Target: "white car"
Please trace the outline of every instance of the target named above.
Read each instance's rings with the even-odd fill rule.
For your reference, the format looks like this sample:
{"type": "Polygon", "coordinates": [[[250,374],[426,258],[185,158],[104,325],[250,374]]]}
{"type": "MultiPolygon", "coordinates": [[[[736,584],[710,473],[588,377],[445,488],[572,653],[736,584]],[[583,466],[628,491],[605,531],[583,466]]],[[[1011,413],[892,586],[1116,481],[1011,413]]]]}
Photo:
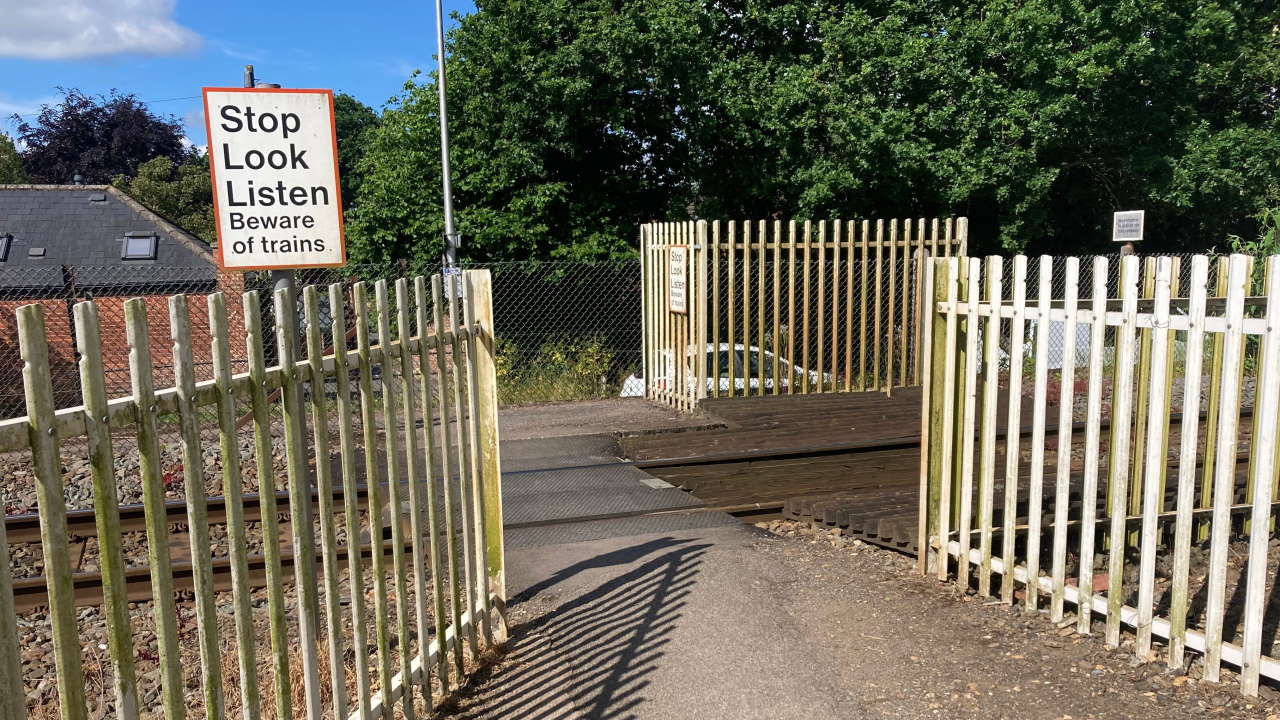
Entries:
{"type": "MultiPolygon", "coordinates": [[[[774,378],[774,353],[762,350],[756,346],[732,345],[723,342],[717,346],[712,344],[705,345],[706,394],[711,395],[718,385],[720,393],[728,393],[731,386],[740,393],[746,389],[754,391],[760,388],[760,365],[763,361],[763,388],[771,392],[776,383],[779,388],[786,388],[792,382],[799,384],[803,380],[805,369],[792,364],[783,357],[778,357],[778,378],[774,378]],[[730,353],[733,353],[733,378],[730,377],[730,353]],[[715,378],[717,353],[719,357],[719,379],[715,378]]],[[[659,367],[654,369],[653,374],[657,388],[665,388],[672,380],[673,372],[672,351],[664,350],[659,355],[659,367]]],[[[619,397],[643,397],[645,393],[645,379],[638,374],[632,374],[623,383],[619,397]]],[[[696,381],[693,363],[698,353],[696,348],[690,347],[685,369],[690,391],[695,387],[696,381]]],[[[819,373],[807,370],[811,384],[819,384],[819,373]]],[[[821,382],[831,383],[831,376],[823,372],[821,382]]]]}

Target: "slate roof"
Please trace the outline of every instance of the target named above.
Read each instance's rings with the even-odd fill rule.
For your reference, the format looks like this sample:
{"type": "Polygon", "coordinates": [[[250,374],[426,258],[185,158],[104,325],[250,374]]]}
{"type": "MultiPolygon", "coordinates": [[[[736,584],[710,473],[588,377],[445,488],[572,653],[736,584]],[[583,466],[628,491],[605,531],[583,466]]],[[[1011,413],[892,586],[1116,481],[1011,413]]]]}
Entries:
{"type": "Polygon", "coordinates": [[[0,185],[0,238],[11,236],[7,258],[0,263],[0,298],[13,295],[13,291],[22,287],[33,292],[64,287],[63,265],[72,267],[76,287],[101,294],[164,294],[184,291],[183,284],[215,282],[219,269],[207,243],[177,227],[116,188],[103,185],[0,185]],[[155,260],[122,260],[122,242],[128,233],[153,233],[158,237],[155,260]],[[30,254],[31,248],[44,248],[43,257],[30,254]]]}

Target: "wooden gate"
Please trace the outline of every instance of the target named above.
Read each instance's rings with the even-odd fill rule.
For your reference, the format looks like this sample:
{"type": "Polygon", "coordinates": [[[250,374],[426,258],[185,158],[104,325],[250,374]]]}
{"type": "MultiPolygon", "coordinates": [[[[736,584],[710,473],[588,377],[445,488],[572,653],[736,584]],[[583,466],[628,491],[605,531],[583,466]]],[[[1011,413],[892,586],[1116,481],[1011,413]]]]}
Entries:
{"type": "Polygon", "coordinates": [[[798,221],[694,221],[646,224],[640,229],[644,284],[644,374],[647,397],[683,410],[693,409],[701,398],[877,390],[891,393],[893,388],[919,384],[921,285],[924,257],[962,255],[967,249],[967,221],[964,217],[928,220],[798,221]]]}
{"type": "Polygon", "coordinates": [[[1203,653],[1204,678],[1218,682],[1223,662],[1235,665],[1243,693],[1256,696],[1261,676],[1280,680],[1280,649],[1274,633],[1280,600],[1271,587],[1275,572],[1277,453],[1280,409],[1280,255],[1256,265],[1251,257],[1147,258],[1144,266],[1131,254],[1109,268],[1108,258],[1054,260],[1044,256],[1030,269],[1027,258],[935,259],[925,277],[928,290],[920,520],[921,570],[992,595],[994,581],[1004,603],[1021,602],[1032,612],[1045,605],[1053,622],[1064,622],[1067,608],[1074,606],[1077,633],[1100,631],[1110,647],[1120,645],[1122,625],[1134,628],[1134,653],[1144,662],[1162,655],[1170,668],[1185,667],[1189,650],[1203,653]],[[1168,640],[1162,653],[1152,640],[1168,640]]]}
{"type": "Polygon", "coordinates": [[[150,337],[167,319],[148,316],[148,303],[136,298],[125,303],[133,392],[112,400],[105,390],[98,309],[92,301],[74,306],[83,405],[58,409],[53,402],[44,309],[32,304],[18,310],[27,416],[0,423],[0,452],[29,454],[37,495],[47,613],[24,618],[15,607],[9,547],[0,528],[0,720],[58,712],[64,720],[82,720],[93,715],[186,717],[366,718],[421,714],[465,681],[469,661],[505,638],[505,594],[494,336],[489,272],[481,269],[446,287],[439,276],[355,285],[307,286],[300,295],[306,326],[297,328],[295,298],[280,289],[273,298],[279,362],[268,368],[264,359],[260,299],[255,291],[242,296],[249,372],[232,374],[228,310],[223,292],[207,296],[215,378],[197,383],[193,369],[190,297],[168,298],[175,386],[156,390],[150,337]],[[78,572],[70,555],[63,466],[87,461],[91,465],[99,572],[78,572]],[[49,703],[27,708],[22,643],[40,642],[38,633],[18,636],[16,627],[48,627],[57,689],[49,703]],[[121,505],[116,483],[141,485],[143,507],[121,505]],[[82,664],[82,652],[95,653],[98,641],[109,645],[109,669],[82,664]],[[111,688],[94,691],[88,677],[113,679],[111,688]],[[206,484],[221,477],[221,497],[209,497],[206,484]],[[76,611],[85,604],[103,606],[100,616],[76,611]],[[241,431],[236,418],[247,410],[252,425],[241,431]],[[176,549],[173,532],[190,536],[176,549]]]}

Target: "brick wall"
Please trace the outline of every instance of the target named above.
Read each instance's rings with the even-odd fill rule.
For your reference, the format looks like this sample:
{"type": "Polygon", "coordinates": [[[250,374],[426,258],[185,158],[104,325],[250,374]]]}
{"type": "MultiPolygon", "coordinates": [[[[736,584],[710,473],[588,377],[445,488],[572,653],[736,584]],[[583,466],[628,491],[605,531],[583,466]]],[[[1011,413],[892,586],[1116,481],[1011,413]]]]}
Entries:
{"type": "MultiPolygon", "coordinates": [[[[0,300],[0,409],[6,418],[23,414],[24,395],[16,316],[17,308],[35,303],[43,307],[50,357],[51,374],[58,408],[80,404],[77,357],[74,341],[74,327],[67,299],[45,299],[41,300],[0,300]]],[[[98,296],[93,299],[98,306],[102,343],[102,358],[109,397],[120,397],[130,393],[129,354],[123,308],[130,297],[98,296]]],[[[172,386],[174,381],[168,295],[143,295],[147,311],[152,365],[156,389],[172,386]]],[[[213,373],[210,325],[206,294],[186,295],[190,320],[192,351],[197,381],[212,379],[213,373]]],[[[226,296],[233,373],[247,370],[244,321],[241,300],[245,282],[238,274],[220,277],[219,288],[226,296]]]]}

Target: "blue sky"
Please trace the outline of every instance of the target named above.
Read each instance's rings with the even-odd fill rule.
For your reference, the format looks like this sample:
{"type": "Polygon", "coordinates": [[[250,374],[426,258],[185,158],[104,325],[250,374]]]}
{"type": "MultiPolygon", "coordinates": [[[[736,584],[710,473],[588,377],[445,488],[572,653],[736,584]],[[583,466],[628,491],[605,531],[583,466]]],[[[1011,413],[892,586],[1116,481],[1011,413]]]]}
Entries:
{"type": "MultiPolygon", "coordinates": [[[[0,103],[0,131],[13,132],[8,117],[14,113],[33,117],[40,104],[56,100],[58,85],[96,94],[114,89],[135,94],[156,112],[174,115],[183,121],[193,142],[204,145],[200,87],[240,85],[244,64],[253,64],[260,79],[290,87],[330,88],[349,93],[377,109],[399,90],[414,68],[431,72],[435,50],[433,1],[352,3],[329,0],[294,1],[256,0],[0,0],[0,103]]],[[[472,12],[472,0],[444,0],[445,14],[472,12]]]]}

